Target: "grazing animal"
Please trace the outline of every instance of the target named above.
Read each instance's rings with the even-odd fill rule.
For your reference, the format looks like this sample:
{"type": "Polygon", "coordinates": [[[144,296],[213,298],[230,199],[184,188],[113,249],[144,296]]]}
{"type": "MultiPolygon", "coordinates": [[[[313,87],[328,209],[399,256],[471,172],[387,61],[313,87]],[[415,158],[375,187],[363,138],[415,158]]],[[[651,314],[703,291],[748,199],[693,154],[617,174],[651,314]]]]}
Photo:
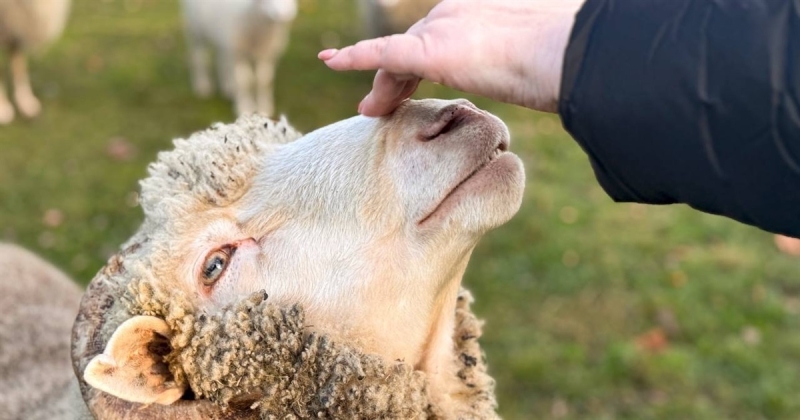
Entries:
{"type": "Polygon", "coordinates": [[[276,66],[288,43],[291,24],[297,13],[297,0],[183,0],[183,9],[190,59],[189,63],[193,89],[199,97],[208,97],[214,92],[214,84],[211,75],[211,51],[215,55],[218,83],[222,93],[233,100],[236,115],[244,115],[256,112],[269,116],[274,113],[274,97],[273,88],[276,66]]]}
{"type": "MultiPolygon", "coordinates": [[[[61,35],[66,24],[70,7],[70,0],[0,0],[0,48],[8,54],[11,77],[13,84],[13,98],[19,112],[24,116],[30,118],[37,116],[41,111],[41,104],[34,94],[30,82],[26,54],[41,48],[61,35]]],[[[0,71],[0,125],[12,122],[15,115],[13,104],[9,101],[3,82],[4,76],[0,71]]]]}
{"type": "Polygon", "coordinates": [[[409,29],[414,23],[425,17],[440,0],[360,0],[360,9],[367,36],[371,38],[385,36],[398,33],[402,33],[409,29]]]}
{"type": "Polygon", "coordinates": [[[508,151],[509,133],[501,120],[466,101],[405,101],[392,115],[381,118],[353,117],[301,136],[284,121],[276,123],[259,116],[242,117],[234,124],[220,125],[175,142],[175,150],[161,153],[142,183],[141,203],[146,217],[140,229],[89,285],[73,329],[73,365],[81,375],[81,390],[89,408],[99,418],[189,418],[251,418],[328,416],[338,418],[494,417],[493,381],[487,376],[477,341],[481,329],[467,307],[469,297],[459,290],[472,249],[484,233],[506,222],[520,207],[525,175],[519,158],[508,151]]]}

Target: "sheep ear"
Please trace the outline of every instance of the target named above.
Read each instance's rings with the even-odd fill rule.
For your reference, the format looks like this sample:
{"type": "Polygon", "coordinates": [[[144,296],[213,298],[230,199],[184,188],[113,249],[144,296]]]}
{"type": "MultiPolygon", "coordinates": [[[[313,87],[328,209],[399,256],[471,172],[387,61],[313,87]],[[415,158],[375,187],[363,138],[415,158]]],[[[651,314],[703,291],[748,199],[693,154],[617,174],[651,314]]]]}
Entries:
{"type": "Polygon", "coordinates": [[[150,316],[136,316],[121,324],[116,330],[107,344],[103,353],[93,358],[87,366],[83,375],[86,382],[93,387],[109,394],[127,401],[146,404],[156,403],[166,405],[174,403],[184,394],[185,388],[175,383],[163,357],[170,352],[169,340],[170,330],[164,320],[150,316]]]}

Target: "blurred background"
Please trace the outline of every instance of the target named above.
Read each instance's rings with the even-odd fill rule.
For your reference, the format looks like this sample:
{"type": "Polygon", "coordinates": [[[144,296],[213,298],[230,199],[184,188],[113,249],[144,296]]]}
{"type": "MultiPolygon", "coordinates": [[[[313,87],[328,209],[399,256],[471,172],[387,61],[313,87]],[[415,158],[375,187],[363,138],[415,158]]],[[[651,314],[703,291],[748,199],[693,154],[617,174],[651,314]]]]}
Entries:
{"type": "MultiPolygon", "coordinates": [[[[490,233],[476,249],[464,282],[476,296],[475,312],[487,321],[483,343],[497,387],[501,415],[507,419],[716,418],[799,418],[800,410],[800,260],[777,253],[770,234],[721,218],[701,214],[681,206],[660,207],[612,203],[595,181],[585,155],[563,130],[557,117],[491,102],[424,82],[415,97],[465,97],[502,118],[511,128],[513,149],[527,164],[528,184],[521,211],[510,223],[490,233]]],[[[137,205],[138,183],[158,151],[171,148],[171,140],[234,117],[230,102],[222,98],[198,99],[192,94],[179,1],[175,0],[74,0],[66,31],[57,42],[31,59],[31,81],[44,108],[36,120],[20,119],[0,128],[0,240],[19,243],[58,265],[80,283],[85,285],[113,252],[136,230],[143,216],[137,205]]],[[[373,73],[334,73],[315,58],[318,50],[354,43],[366,33],[355,0],[300,0],[287,51],[278,65],[275,86],[276,114],[285,114],[297,128],[306,131],[355,115],[356,105],[370,87],[373,73]]]]}

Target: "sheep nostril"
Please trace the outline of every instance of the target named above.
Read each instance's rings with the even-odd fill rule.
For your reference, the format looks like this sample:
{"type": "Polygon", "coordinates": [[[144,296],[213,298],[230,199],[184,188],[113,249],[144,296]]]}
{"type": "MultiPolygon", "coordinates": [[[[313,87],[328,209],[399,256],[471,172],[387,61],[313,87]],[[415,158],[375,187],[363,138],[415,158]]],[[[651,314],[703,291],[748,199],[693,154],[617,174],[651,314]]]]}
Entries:
{"type": "Polygon", "coordinates": [[[462,121],[463,121],[463,117],[459,116],[455,116],[448,120],[442,127],[439,132],[434,135],[437,137],[446,134],[460,126],[462,121]]]}
{"type": "Polygon", "coordinates": [[[473,112],[467,107],[463,105],[454,105],[446,108],[440,113],[435,123],[422,132],[421,136],[424,141],[430,141],[449,133],[461,127],[473,112]]]}

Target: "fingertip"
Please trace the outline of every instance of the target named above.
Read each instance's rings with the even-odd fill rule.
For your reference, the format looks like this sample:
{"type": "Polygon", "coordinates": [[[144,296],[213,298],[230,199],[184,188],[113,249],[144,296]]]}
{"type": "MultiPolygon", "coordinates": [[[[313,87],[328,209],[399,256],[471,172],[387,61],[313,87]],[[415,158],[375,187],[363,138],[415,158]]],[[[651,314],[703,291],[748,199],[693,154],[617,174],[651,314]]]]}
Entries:
{"type": "Polygon", "coordinates": [[[359,114],[369,117],[379,117],[385,114],[380,112],[380,107],[376,103],[374,96],[371,91],[359,104],[358,110],[359,114]]]}
{"type": "Polygon", "coordinates": [[[337,54],[339,50],[337,49],[327,49],[318,53],[318,59],[325,61],[326,61],[332,58],[337,54]]]}
{"type": "Polygon", "coordinates": [[[389,114],[397,107],[390,104],[382,104],[374,99],[371,94],[366,96],[359,105],[359,113],[364,116],[369,117],[381,117],[389,114]]]}
{"type": "Polygon", "coordinates": [[[364,116],[371,117],[380,116],[375,114],[373,107],[374,107],[372,103],[374,101],[372,97],[372,93],[369,93],[359,104],[358,109],[358,113],[364,116]]]}

